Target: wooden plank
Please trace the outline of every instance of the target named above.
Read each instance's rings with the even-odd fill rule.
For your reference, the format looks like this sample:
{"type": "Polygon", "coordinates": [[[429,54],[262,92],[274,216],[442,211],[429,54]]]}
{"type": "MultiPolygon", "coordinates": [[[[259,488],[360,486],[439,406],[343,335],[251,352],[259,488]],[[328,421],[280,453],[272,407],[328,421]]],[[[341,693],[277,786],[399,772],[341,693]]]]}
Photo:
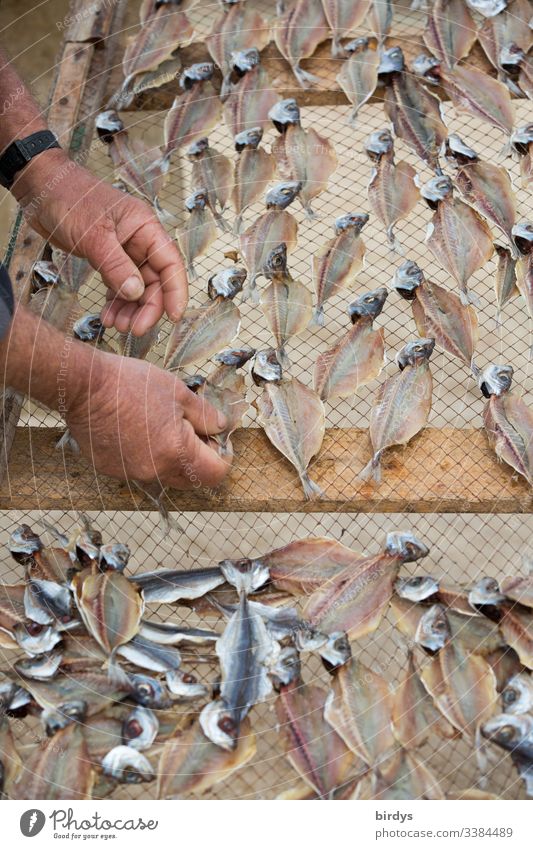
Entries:
{"type": "Polygon", "coordinates": [[[91,63],[94,53],[94,45],[88,44],[69,43],[65,46],[55,87],[51,99],[47,115],[49,126],[55,132],[64,148],[68,149],[71,137],[78,117],[81,100],[88,77],[91,63]]]}
{"type": "MultiPolygon", "coordinates": [[[[512,470],[496,460],[483,431],[472,429],[426,429],[405,448],[392,449],[386,453],[383,464],[383,481],[379,486],[362,481],[357,477],[370,456],[366,432],[358,429],[328,429],[319,457],[312,463],[311,474],[324,491],[324,499],[310,503],[305,501],[294,469],[270,444],[260,429],[248,428],[237,432],[234,438],[235,458],[228,478],[217,491],[169,492],[168,507],[175,511],[292,512],[433,512],[501,513],[533,512],[533,497],[526,482],[513,476],[512,470]]],[[[17,428],[6,481],[0,489],[0,509],[43,510],[155,510],[154,506],[133,486],[95,474],[90,463],[71,455],[64,456],[54,448],[61,430],[40,428],[17,428]]]]}
{"type": "Polygon", "coordinates": [[[65,42],[87,42],[94,43],[99,47],[103,46],[106,38],[110,35],[117,0],[90,0],[89,4],[86,0],[77,0],[61,23],[60,29],[65,28],[65,42]]]}

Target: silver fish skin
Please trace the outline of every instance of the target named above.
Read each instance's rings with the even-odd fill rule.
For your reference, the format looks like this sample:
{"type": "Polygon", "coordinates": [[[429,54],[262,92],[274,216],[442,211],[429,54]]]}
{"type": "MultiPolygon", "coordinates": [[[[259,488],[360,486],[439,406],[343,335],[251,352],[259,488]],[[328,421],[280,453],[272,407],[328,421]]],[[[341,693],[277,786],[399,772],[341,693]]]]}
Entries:
{"type": "Polygon", "coordinates": [[[263,311],[276,342],[276,355],[283,367],[289,364],[289,359],[286,353],[285,346],[293,337],[302,333],[307,327],[312,315],[312,295],[305,285],[293,279],[289,271],[287,263],[287,247],[285,243],[281,243],[273,248],[267,256],[263,274],[270,282],[261,295],[260,301],[263,311]]]}
{"type": "Polygon", "coordinates": [[[431,408],[433,385],[429,362],[435,343],[435,339],[419,339],[409,343],[397,354],[396,359],[400,372],[387,379],[379,389],[371,413],[369,431],[374,453],[372,458],[359,475],[364,481],[373,478],[377,484],[381,479],[381,457],[385,449],[393,445],[405,444],[423,428],[427,422],[431,408]]]}
{"type": "Polygon", "coordinates": [[[60,651],[52,651],[51,653],[40,655],[36,659],[18,661],[14,666],[15,671],[24,678],[29,678],[42,681],[47,680],[54,677],[59,669],[62,659],[62,655],[60,651]]]}
{"type": "Polygon", "coordinates": [[[343,63],[340,73],[336,76],[336,81],[343,90],[352,105],[352,109],[348,122],[350,126],[355,126],[360,108],[371,98],[375,91],[378,83],[378,70],[380,62],[379,51],[374,49],[368,38],[363,37],[354,40],[344,48],[349,55],[348,60],[343,63]]]}
{"type": "Polygon", "coordinates": [[[23,524],[16,529],[11,535],[9,541],[9,549],[14,559],[17,559],[16,555],[30,555],[43,549],[43,543],[38,535],[27,525],[23,524]]]}
{"type": "Polygon", "coordinates": [[[156,709],[165,709],[170,708],[172,703],[170,698],[168,692],[162,682],[155,678],[141,673],[136,673],[127,675],[127,680],[132,700],[137,704],[146,707],[156,709]]]}
{"type": "Polygon", "coordinates": [[[497,745],[525,758],[529,761],[533,761],[533,716],[528,714],[516,715],[505,713],[493,717],[484,723],[481,728],[482,735],[497,745]]]}
{"type": "Polygon", "coordinates": [[[154,642],[137,634],[133,639],[117,648],[117,653],[136,666],[140,668],[155,672],[166,672],[170,670],[178,669],[181,664],[181,656],[179,651],[175,647],[154,642]]]}
{"type": "Polygon", "coordinates": [[[73,333],[75,337],[81,341],[97,344],[101,342],[105,333],[105,329],[100,319],[100,314],[92,313],[84,316],[73,324],[73,333]]]}
{"type": "Polygon", "coordinates": [[[114,571],[123,572],[128,564],[131,552],[130,548],[126,544],[120,543],[115,543],[111,544],[105,544],[100,547],[99,552],[99,565],[102,572],[110,569],[114,571]]]}
{"type": "Polygon", "coordinates": [[[497,605],[505,602],[505,597],[501,592],[497,580],[491,577],[484,577],[477,581],[470,590],[468,594],[468,599],[469,603],[474,609],[488,605],[497,605]]]}
{"type": "Polygon", "coordinates": [[[439,583],[434,577],[423,575],[425,576],[417,576],[409,578],[399,578],[395,584],[395,592],[401,598],[416,602],[424,601],[437,593],[439,589],[439,583]]]}
{"type": "Polygon", "coordinates": [[[194,676],[179,669],[173,669],[166,672],[166,683],[169,690],[172,694],[178,697],[178,699],[187,701],[205,697],[208,693],[208,687],[198,681],[194,676]]]}
{"type": "Polygon", "coordinates": [[[162,645],[180,645],[184,643],[203,645],[216,641],[220,635],[216,632],[198,628],[189,628],[167,622],[162,623],[148,620],[142,620],[139,629],[139,635],[147,639],[162,645]]]}
{"type": "Polygon", "coordinates": [[[61,641],[61,634],[54,628],[50,626],[41,626],[37,633],[30,633],[25,625],[16,625],[13,631],[14,637],[19,645],[29,657],[34,657],[50,651],[61,641]]]}
{"type": "Polygon", "coordinates": [[[334,225],[334,236],[319,249],[312,259],[312,270],[317,302],[313,322],[320,327],[324,324],[324,305],[329,298],[345,289],[363,266],[366,249],[360,234],[369,219],[368,213],[349,213],[336,218],[334,225]]]}
{"type": "Polygon", "coordinates": [[[125,784],[136,784],[153,781],[155,777],[155,772],[152,766],[146,757],[139,751],[129,746],[115,746],[102,760],[102,768],[105,775],[118,781],[125,784]]]}
{"type": "Polygon", "coordinates": [[[501,699],[504,712],[508,714],[530,714],[533,709],[533,680],[530,673],[519,673],[511,678],[506,685],[501,694],[501,699]]]}
{"type": "Polygon", "coordinates": [[[156,739],[159,729],[159,721],[155,712],[148,708],[138,706],[124,719],[122,727],[122,737],[125,745],[137,750],[142,751],[150,748],[156,739]]]}
{"type": "Polygon", "coordinates": [[[239,733],[238,725],[235,721],[231,711],[227,709],[221,699],[217,699],[206,704],[200,713],[199,720],[201,728],[208,739],[216,745],[228,751],[234,751],[238,745],[239,733]]]}
{"type": "Polygon", "coordinates": [[[431,652],[436,652],[444,646],[451,636],[451,631],[449,623],[446,616],[446,608],[440,604],[435,604],[426,611],[420,618],[415,637],[415,642],[419,645],[431,652]]]}
{"type": "Polygon", "coordinates": [[[43,625],[55,624],[59,631],[73,619],[71,608],[72,597],[69,589],[54,582],[43,580],[31,580],[26,587],[24,598],[25,609],[28,618],[43,625]]]}
{"type": "Polygon", "coordinates": [[[483,16],[489,18],[494,17],[506,9],[508,0],[464,0],[473,11],[479,12],[483,16]]]}
{"type": "Polygon", "coordinates": [[[170,603],[181,600],[190,600],[199,598],[224,583],[225,579],[219,567],[184,571],[163,569],[145,573],[135,574],[134,583],[142,590],[145,603],[170,603]]]}
{"type": "Polygon", "coordinates": [[[512,135],[510,141],[511,151],[519,158],[522,187],[526,188],[530,187],[533,182],[533,122],[517,128],[512,135]]]}

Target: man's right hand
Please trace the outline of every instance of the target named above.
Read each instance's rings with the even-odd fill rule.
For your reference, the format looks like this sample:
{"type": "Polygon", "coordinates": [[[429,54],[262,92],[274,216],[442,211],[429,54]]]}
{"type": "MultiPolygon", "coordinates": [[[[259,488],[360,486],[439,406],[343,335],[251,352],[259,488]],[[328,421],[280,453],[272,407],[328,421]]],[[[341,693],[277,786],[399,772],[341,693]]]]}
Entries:
{"type": "Polygon", "coordinates": [[[65,400],[67,424],[83,455],[91,461],[98,472],[118,478],[148,482],[158,481],[161,485],[185,489],[217,486],[228,472],[231,460],[219,456],[215,443],[207,438],[223,430],[225,422],[214,409],[188,389],[185,384],[170,373],[143,361],[106,354],[89,347],[76,345],[77,359],[91,357],[91,363],[81,362],[81,373],[89,376],[87,380],[80,380],[80,368],[70,369],[65,400]]]}

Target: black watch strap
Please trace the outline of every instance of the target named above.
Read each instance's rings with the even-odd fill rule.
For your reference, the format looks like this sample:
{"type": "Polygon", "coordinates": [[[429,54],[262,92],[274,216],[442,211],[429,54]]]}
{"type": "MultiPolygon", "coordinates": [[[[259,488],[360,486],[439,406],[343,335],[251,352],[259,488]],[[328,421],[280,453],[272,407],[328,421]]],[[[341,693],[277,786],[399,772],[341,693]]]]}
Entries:
{"type": "Polygon", "coordinates": [[[44,130],[32,134],[24,139],[14,141],[5,151],[0,158],[0,184],[9,189],[13,184],[16,174],[30,161],[39,154],[47,150],[60,147],[59,143],[55,135],[49,130],[44,130]]]}

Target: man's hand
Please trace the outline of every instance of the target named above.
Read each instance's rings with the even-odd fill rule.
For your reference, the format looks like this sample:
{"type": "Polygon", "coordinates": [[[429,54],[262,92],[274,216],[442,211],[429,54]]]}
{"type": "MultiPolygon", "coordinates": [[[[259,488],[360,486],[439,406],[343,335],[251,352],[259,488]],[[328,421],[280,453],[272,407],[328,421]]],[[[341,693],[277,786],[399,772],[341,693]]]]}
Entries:
{"type": "Polygon", "coordinates": [[[187,278],[182,256],[147,204],[113,188],[70,160],[62,150],[49,150],[37,157],[21,171],[13,190],[31,226],[54,245],[64,250],[86,258],[101,275],[108,288],[108,302],[101,315],[105,326],[115,326],[121,333],[131,330],[137,335],[142,335],[159,320],[164,311],[173,322],[180,319],[187,304],[187,278]]]}
{"type": "Polygon", "coordinates": [[[206,438],[222,430],[226,422],[213,408],[206,404],[173,375],[143,361],[118,357],[91,349],[94,359],[88,390],[79,391],[74,370],[66,394],[67,407],[66,421],[84,456],[91,459],[96,470],[114,477],[145,482],[158,481],[161,485],[185,489],[217,486],[228,471],[231,460],[220,458],[215,445],[206,438]]]}

